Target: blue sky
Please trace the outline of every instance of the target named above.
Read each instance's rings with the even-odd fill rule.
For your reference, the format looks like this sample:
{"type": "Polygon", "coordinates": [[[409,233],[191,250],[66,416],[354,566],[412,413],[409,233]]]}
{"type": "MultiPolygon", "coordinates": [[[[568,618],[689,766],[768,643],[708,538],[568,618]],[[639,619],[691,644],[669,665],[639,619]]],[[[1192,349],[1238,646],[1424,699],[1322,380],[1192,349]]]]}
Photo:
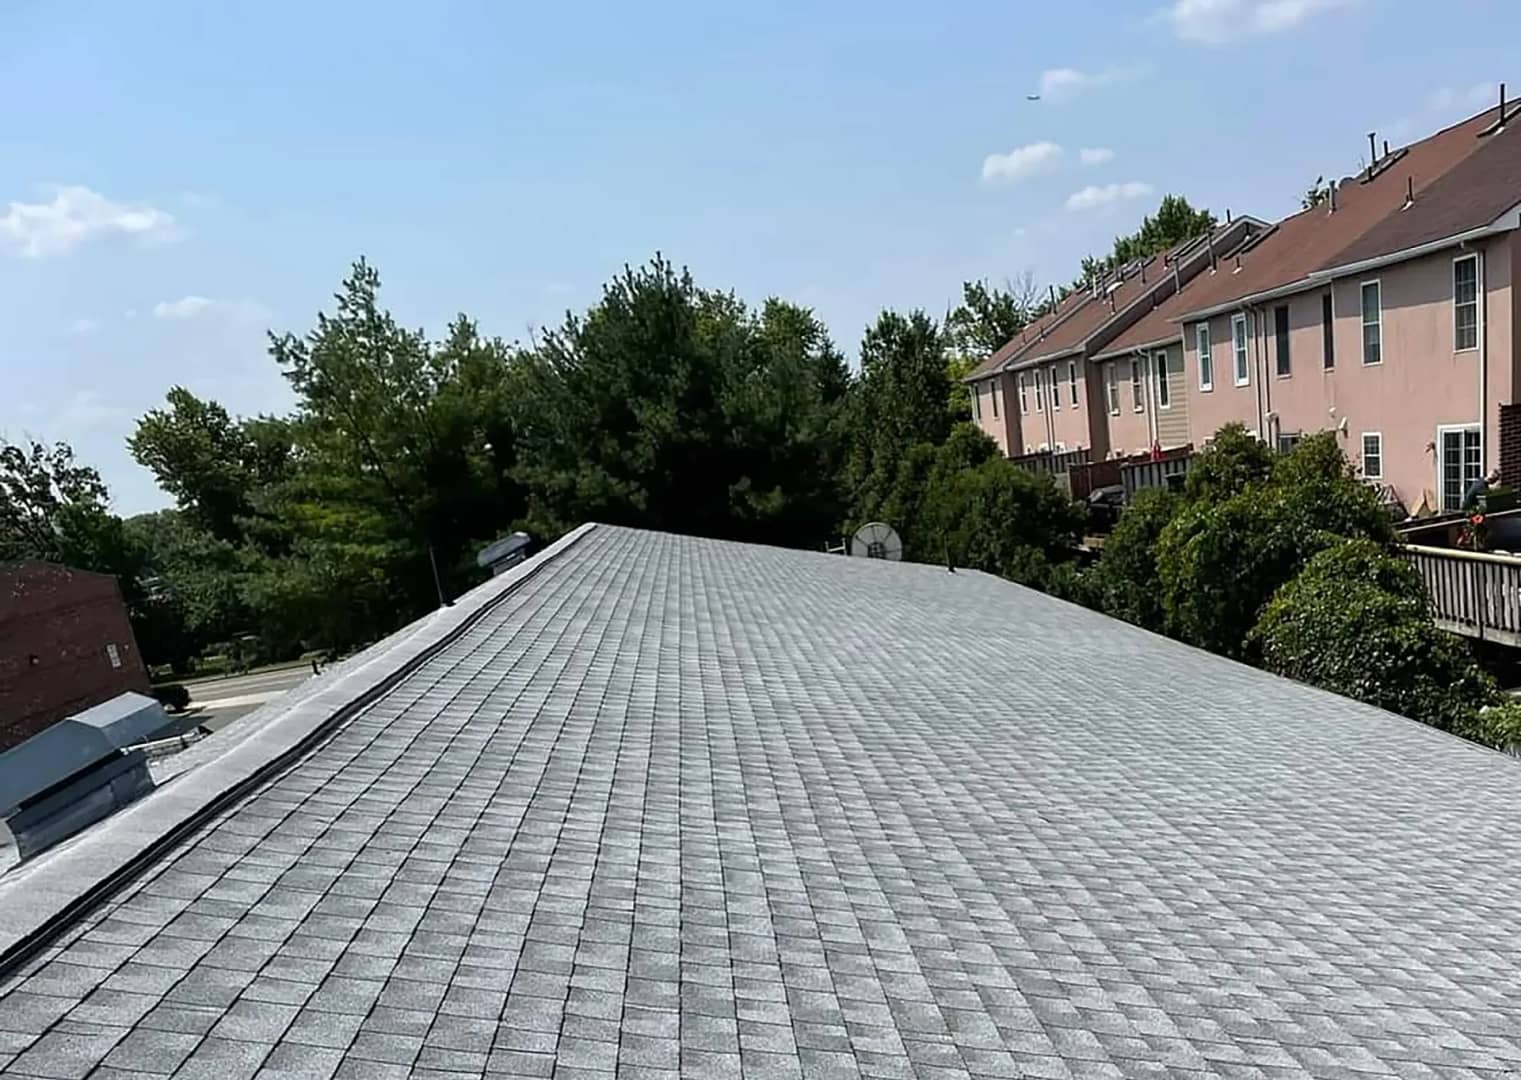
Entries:
{"type": "Polygon", "coordinates": [[[460,309],[509,339],[594,301],[609,275],[660,250],[715,285],[756,301],[773,294],[815,307],[849,354],[881,306],[945,310],[966,278],[1069,280],[1082,254],[1103,250],[1169,190],[1214,209],[1281,217],[1318,173],[1353,172],[1370,129],[1399,143],[1488,103],[1521,31],[1521,4],[1476,0],[1160,0],[1150,2],[899,4],[645,4],[361,3],[10,2],[0,43],[0,96],[11,104],[0,134],[0,434],[67,440],[106,477],[123,514],[168,504],[123,446],[135,418],[178,382],[243,414],[285,408],[291,399],[264,348],[266,328],[306,330],[357,255],[376,263],[398,316],[435,334],[460,309]]]}

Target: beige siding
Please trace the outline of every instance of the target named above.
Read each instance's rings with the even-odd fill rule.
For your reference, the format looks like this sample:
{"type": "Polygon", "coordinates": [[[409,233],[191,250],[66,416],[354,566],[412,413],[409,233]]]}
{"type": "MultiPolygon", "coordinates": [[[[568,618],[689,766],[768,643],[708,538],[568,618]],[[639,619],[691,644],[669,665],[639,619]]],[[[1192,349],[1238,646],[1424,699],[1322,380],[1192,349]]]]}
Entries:
{"type": "Polygon", "coordinates": [[[1156,438],[1163,449],[1184,446],[1192,440],[1189,422],[1189,398],[1181,343],[1172,343],[1165,348],[1168,368],[1167,384],[1169,401],[1167,407],[1157,406],[1155,429],[1156,438]]]}

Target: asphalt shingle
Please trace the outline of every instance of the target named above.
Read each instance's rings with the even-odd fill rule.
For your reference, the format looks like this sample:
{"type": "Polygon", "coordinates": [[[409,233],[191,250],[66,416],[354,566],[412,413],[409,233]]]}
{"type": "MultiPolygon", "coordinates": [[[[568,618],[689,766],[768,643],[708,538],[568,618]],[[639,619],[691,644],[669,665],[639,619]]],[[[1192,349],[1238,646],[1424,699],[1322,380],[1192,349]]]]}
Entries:
{"type": "Polygon", "coordinates": [[[1516,763],[1373,710],[1232,664],[982,575],[597,528],[301,761],[187,839],[0,985],[0,1076],[345,1076],[789,1077],[1504,1076],[1521,1065],[1521,840],[1511,824],[1521,781],[1516,763]]]}

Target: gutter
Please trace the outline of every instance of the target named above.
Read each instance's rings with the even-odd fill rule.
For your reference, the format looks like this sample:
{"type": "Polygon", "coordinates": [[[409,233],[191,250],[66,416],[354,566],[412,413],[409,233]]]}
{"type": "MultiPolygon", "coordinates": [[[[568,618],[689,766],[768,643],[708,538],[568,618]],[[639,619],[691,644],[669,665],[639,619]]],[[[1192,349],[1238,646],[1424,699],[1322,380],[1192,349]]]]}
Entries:
{"type": "Polygon", "coordinates": [[[1181,344],[1183,335],[1180,327],[1179,331],[1173,335],[1144,342],[1117,350],[1098,353],[1089,359],[1093,362],[1102,362],[1125,357],[1136,351],[1156,349],[1173,344],[1181,344]]]}

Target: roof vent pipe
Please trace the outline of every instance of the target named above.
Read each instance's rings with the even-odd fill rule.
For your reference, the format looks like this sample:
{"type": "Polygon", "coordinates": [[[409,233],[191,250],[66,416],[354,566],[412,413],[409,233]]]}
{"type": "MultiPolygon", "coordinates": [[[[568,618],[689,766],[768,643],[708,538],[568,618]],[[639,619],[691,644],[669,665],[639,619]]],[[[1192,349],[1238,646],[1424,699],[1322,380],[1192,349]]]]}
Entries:
{"type": "Polygon", "coordinates": [[[1376,136],[1375,132],[1368,132],[1369,148],[1369,162],[1366,172],[1366,179],[1372,178],[1377,157],[1376,136]]]}
{"type": "Polygon", "coordinates": [[[1228,225],[1232,223],[1232,214],[1231,209],[1227,206],[1226,213],[1226,224],[1228,225]]]}
{"type": "Polygon", "coordinates": [[[1211,232],[1206,238],[1207,247],[1211,271],[1215,271],[1217,264],[1216,256],[1213,245],[1213,236],[1211,232]]]}
{"type": "Polygon", "coordinates": [[[1499,125],[1503,127],[1506,119],[1506,84],[1502,81],[1499,85],[1499,110],[1498,121],[1499,125]]]}
{"type": "Polygon", "coordinates": [[[1056,310],[1058,303],[1054,283],[1048,285],[1050,303],[1052,311],[1056,310]]]}
{"type": "Polygon", "coordinates": [[[1383,157],[1387,158],[1389,156],[1390,152],[1389,144],[1387,139],[1382,141],[1383,157]]]}
{"type": "Polygon", "coordinates": [[[1414,203],[1413,182],[1413,177],[1407,175],[1407,188],[1404,208],[1408,209],[1414,203]]]}
{"type": "Polygon", "coordinates": [[[1337,194],[1338,184],[1334,179],[1329,186],[1329,194],[1328,201],[1329,205],[1328,214],[1334,214],[1337,208],[1337,194]]]}

